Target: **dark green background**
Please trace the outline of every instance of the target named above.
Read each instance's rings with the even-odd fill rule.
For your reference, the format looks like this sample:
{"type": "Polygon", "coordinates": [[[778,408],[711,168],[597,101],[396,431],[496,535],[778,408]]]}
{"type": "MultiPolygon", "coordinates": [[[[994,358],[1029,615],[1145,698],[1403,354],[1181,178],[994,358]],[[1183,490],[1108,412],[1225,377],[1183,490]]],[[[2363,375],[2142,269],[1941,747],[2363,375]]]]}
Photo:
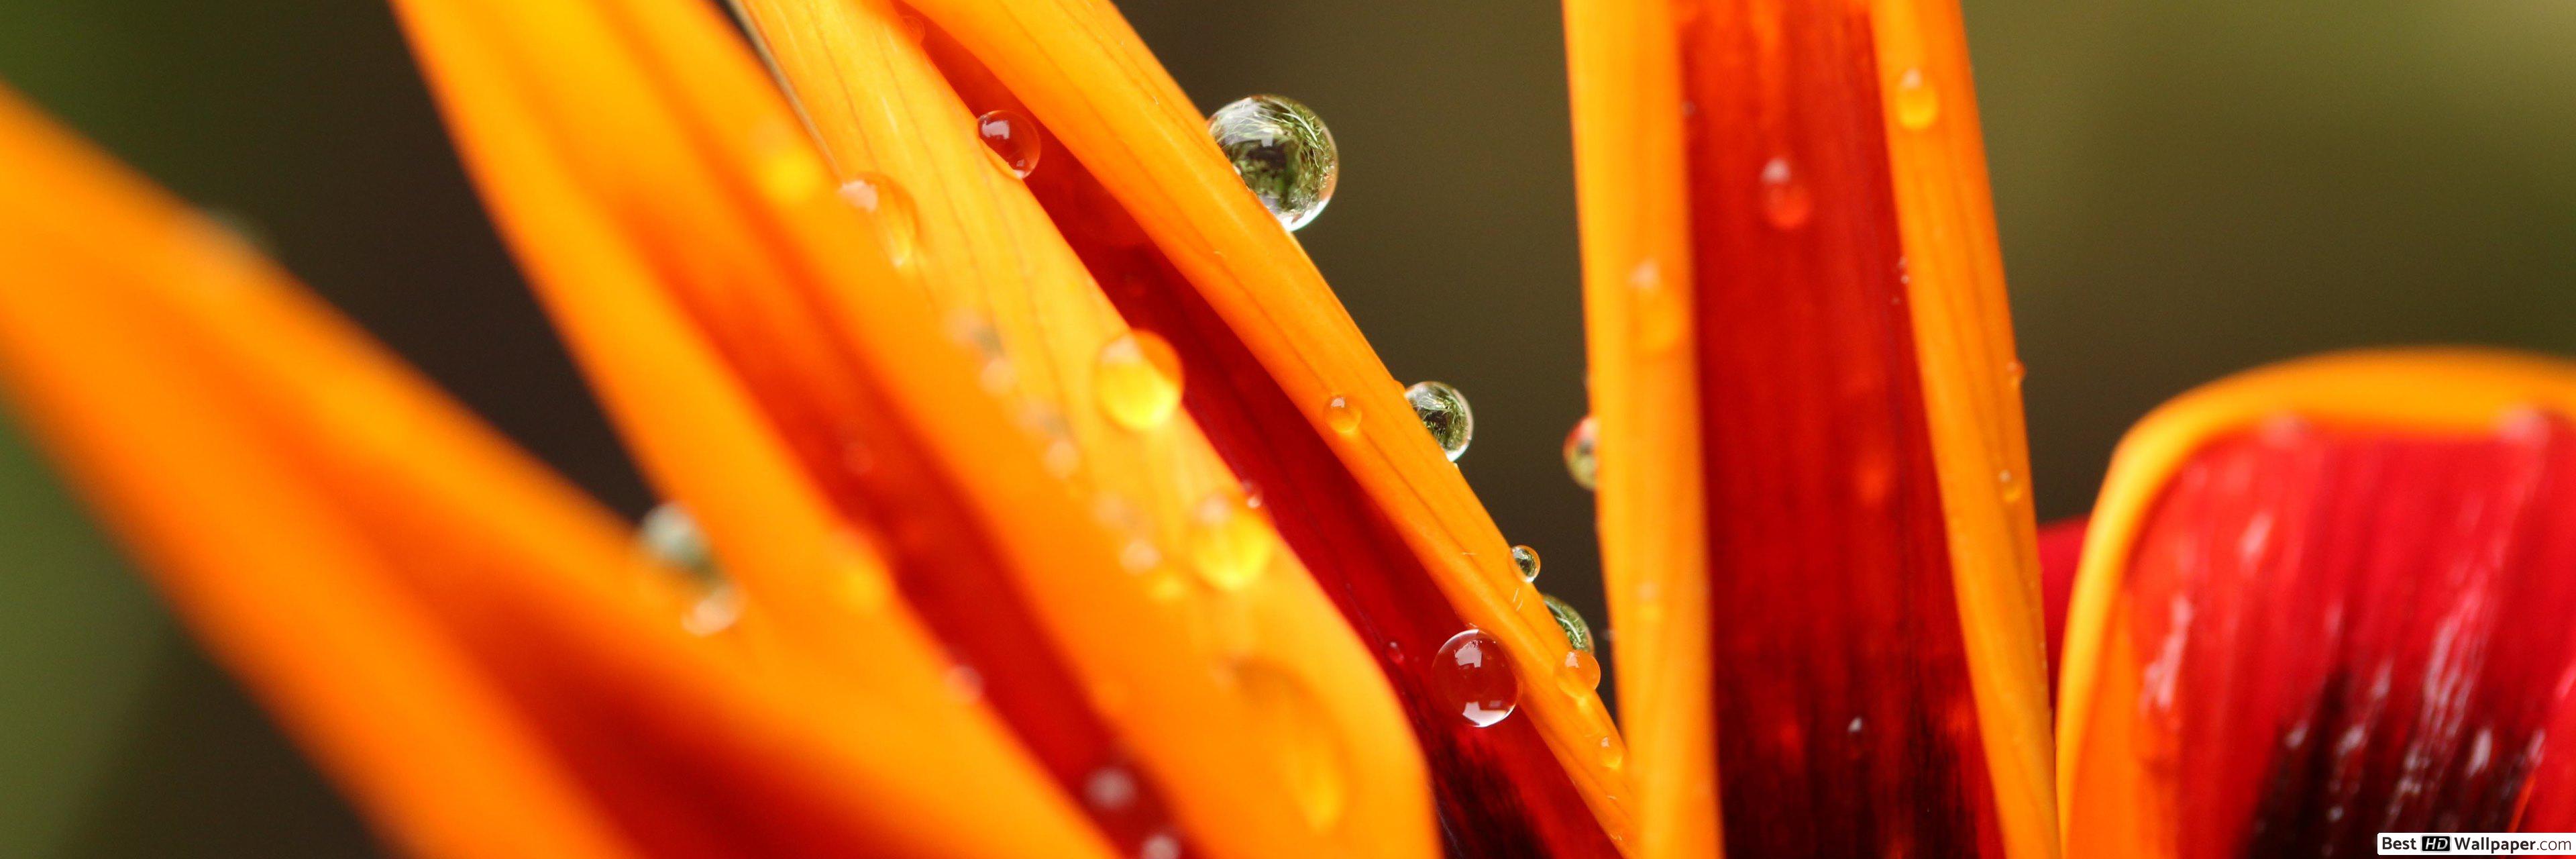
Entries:
{"type": "MultiPolygon", "coordinates": [[[[1967,11],[2023,356],[2038,499],[2045,517],[2084,510],[2112,442],[2138,414],[2195,383],[2264,361],[2335,347],[2394,342],[2478,342],[2566,352],[2576,349],[2576,51],[2576,2],[2310,2],[1969,0],[1967,11]]],[[[1340,196],[1301,237],[1399,378],[1448,380],[1468,393],[1482,422],[1464,467],[1507,534],[1546,553],[1545,585],[1600,619],[1587,498],[1562,477],[1557,442],[1583,410],[1575,256],[1557,8],[1528,0],[1129,0],[1125,10],[1203,108],[1255,91],[1303,99],[1327,119],[1345,152],[1340,196]]],[[[366,0],[0,0],[0,77],[181,194],[254,223],[288,265],[516,437],[628,512],[646,501],[478,215],[385,11],[366,0]]],[[[361,829],[179,633],[12,436],[0,452],[0,856],[333,856],[371,853],[361,829]]]]}

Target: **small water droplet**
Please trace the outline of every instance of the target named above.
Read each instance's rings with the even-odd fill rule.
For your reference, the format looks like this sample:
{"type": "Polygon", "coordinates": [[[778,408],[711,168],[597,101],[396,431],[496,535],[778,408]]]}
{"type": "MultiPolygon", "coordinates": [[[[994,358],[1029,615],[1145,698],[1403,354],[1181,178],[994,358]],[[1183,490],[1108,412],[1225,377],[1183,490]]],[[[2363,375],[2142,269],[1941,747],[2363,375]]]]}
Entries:
{"type": "Polygon", "coordinates": [[[1182,394],[1182,367],[1174,349],[1162,337],[1139,328],[1109,341],[1099,352],[1093,385],[1100,404],[1113,421],[1131,429],[1149,429],[1164,424],[1175,411],[1182,394]]]}
{"type": "Polygon", "coordinates": [[[1326,423],[1336,434],[1349,435],[1357,431],[1361,417],[1361,412],[1357,404],[1347,396],[1336,395],[1327,402],[1326,411],[1326,423]]]}
{"type": "Polygon", "coordinates": [[[1560,690],[1569,695],[1579,696],[1593,692],[1597,687],[1601,677],[1601,669],[1595,656],[1591,651],[1570,649],[1561,658],[1557,673],[1557,680],[1560,690]]]}
{"type": "Polygon", "coordinates": [[[2008,382],[2012,390],[2019,392],[2022,388],[2026,375],[2026,369],[2023,363],[2017,359],[2008,362],[2006,369],[2008,382]]]}
{"type": "Polygon", "coordinates": [[[1636,297],[1632,311],[1638,346],[1649,352],[1659,352],[1669,348],[1680,341],[1689,319],[1683,291],[1671,283],[1656,260],[1650,258],[1639,262],[1631,271],[1628,282],[1636,297]]]}
{"type": "Polygon", "coordinates": [[[1562,454],[1570,476],[1578,485],[1587,490],[1596,490],[1599,464],[1596,456],[1597,422],[1593,416],[1587,414],[1568,434],[1563,445],[1562,454]]]}
{"type": "Polygon", "coordinates": [[[1271,751],[1292,799],[1315,831],[1328,831],[1340,824],[1347,807],[1350,773],[1342,743],[1328,712],[1296,674],[1260,661],[1236,665],[1234,676],[1253,713],[1252,735],[1260,740],[1257,745],[1271,751]]]}
{"type": "Polygon", "coordinates": [[[1209,118],[1209,132],[1243,181],[1286,229],[1295,230],[1312,221],[1330,201],[1337,183],[1338,155],[1333,138],[1318,116],[1300,103],[1276,96],[1256,95],[1224,105],[1209,118]]]}
{"type": "Polygon", "coordinates": [[[1140,845],[1137,855],[1138,859],[1181,859],[1183,850],[1178,835],[1166,829],[1155,832],[1146,838],[1140,845]]]}
{"type": "Polygon", "coordinates": [[[1998,472],[1997,478],[2001,486],[2002,499],[2008,503],[2018,502],[2024,495],[2024,484],[2016,479],[2014,472],[2010,470],[2003,470],[1998,472]]]}
{"type": "Polygon", "coordinates": [[[1017,178],[1025,178],[1033,172],[1039,162],[1043,147],[1037,127],[1024,116],[1009,110],[993,110],[976,118],[976,129],[979,136],[1003,166],[1017,178]]]}
{"type": "Polygon", "coordinates": [[[1269,565],[1275,550],[1275,539],[1261,515],[1249,505],[1225,495],[1215,495],[1202,501],[1195,513],[1196,521],[1190,539],[1191,563],[1202,582],[1219,591],[1237,591],[1257,580],[1269,565]]]}
{"type": "Polygon", "coordinates": [[[951,666],[944,675],[944,681],[952,697],[961,702],[970,703],[982,700],[984,692],[984,679],[979,671],[970,666],[959,664],[951,666]]]}
{"type": "Polygon", "coordinates": [[[1508,663],[1500,642],[1482,630],[1471,628],[1452,636],[1439,649],[1430,666],[1435,693],[1459,711],[1464,718],[1477,727],[1487,727],[1501,721],[1515,710],[1520,692],[1519,681],[1508,663]]]}
{"type": "Polygon", "coordinates": [[[918,228],[916,210],[910,195],[890,179],[880,174],[863,173],[844,183],[839,190],[840,196],[848,203],[871,216],[881,245],[891,265],[901,266],[910,261],[916,249],[918,238],[918,228]]]}
{"type": "Polygon", "coordinates": [[[1909,68],[1901,74],[1897,82],[1895,97],[1897,114],[1900,124],[1907,129],[1919,130],[1928,127],[1937,119],[1940,107],[1938,90],[1930,84],[1920,68],[1909,68]]]}
{"type": "Polygon", "coordinates": [[[1512,557],[1523,582],[1534,582],[1541,570],[1541,558],[1535,550],[1525,545],[1514,545],[1511,550],[1512,557]]]}
{"type": "Polygon", "coordinates": [[[1617,734],[1605,734],[1596,741],[1596,757],[1602,765],[1614,769],[1623,767],[1626,751],[1625,744],[1617,734]]]}
{"type": "Polygon", "coordinates": [[[682,619],[682,628],[691,635],[706,636],[714,635],[732,627],[743,615],[744,601],[740,591],[729,583],[718,583],[705,591],[688,609],[682,619]]]}
{"type": "Polygon", "coordinates": [[[665,502],[649,511],[639,525],[637,538],[640,546],[650,557],[697,580],[700,584],[711,587],[724,581],[707,538],[700,526],[686,508],[676,502],[665,502]]]}
{"type": "Polygon", "coordinates": [[[1113,812],[1125,809],[1136,800],[1138,792],[1136,779],[1125,768],[1114,764],[1098,768],[1084,779],[1083,796],[1089,806],[1098,811],[1113,812]]]}
{"type": "Polygon", "coordinates": [[[1421,422],[1431,434],[1449,460],[1455,462],[1463,455],[1473,437],[1473,415],[1466,399],[1455,387],[1436,381],[1426,381],[1414,384],[1406,390],[1406,396],[1421,422]]]}
{"type": "Polygon", "coordinates": [[[1594,637],[1587,623],[1581,615],[1569,605],[1552,595],[1543,597],[1544,602],[1563,633],[1569,648],[1588,653],[1594,651],[1594,637]]]}
{"type": "Polygon", "coordinates": [[[1813,202],[1808,188],[1801,178],[1795,175],[1787,158],[1775,157],[1766,163],[1760,174],[1762,204],[1766,219],[1775,227],[1781,229],[1793,229],[1803,225],[1812,213],[1813,202]]]}

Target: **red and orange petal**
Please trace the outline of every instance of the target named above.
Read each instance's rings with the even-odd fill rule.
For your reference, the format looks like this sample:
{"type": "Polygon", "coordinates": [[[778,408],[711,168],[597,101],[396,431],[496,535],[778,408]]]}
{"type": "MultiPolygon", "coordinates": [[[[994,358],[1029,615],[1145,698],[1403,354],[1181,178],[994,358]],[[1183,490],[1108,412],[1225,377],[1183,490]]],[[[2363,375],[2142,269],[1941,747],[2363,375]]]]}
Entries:
{"type": "Polygon", "coordinates": [[[1295,244],[1242,186],[1205,137],[1204,124],[1115,13],[1103,4],[921,3],[921,22],[890,3],[743,4],[840,178],[906,187],[920,224],[905,275],[945,310],[990,323],[997,354],[1029,396],[1054,408],[1086,461],[1070,469],[1079,483],[1129,487],[1145,521],[1184,519],[1201,498],[1119,479],[1127,469],[1176,469],[1203,486],[1220,476],[1250,486],[1294,556],[1278,573],[1293,582],[1309,575],[1368,642],[1367,652],[1397,689],[1431,764],[1432,788],[1452,849],[1477,854],[1518,849],[1605,855],[1624,828],[1618,739],[1589,684],[1559,679],[1566,644],[1536,596],[1512,571],[1507,548],[1447,461],[1425,438],[1397,390],[1295,244]],[[1132,327],[1154,333],[1175,350],[1184,409],[1158,450],[1122,452],[1123,431],[1100,424],[1085,390],[1094,348],[1132,327]],[[1473,625],[1496,637],[1520,667],[1520,715],[1487,729],[1468,723],[1431,661],[1444,641],[1473,625]],[[1043,150],[1025,184],[970,135],[975,116],[996,109],[1034,119],[1043,150]]]}
{"type": "MultiPolygon", "coordinates": [[[[789,644],[856,661],[845,632],[877,608],[812,599],[844,585],[820,574],[809,552],[838,545],[884,561],[889,589],[960,662],[983,675],[986,699],[1060,786],[1076,789],[1102,773],[1133,777],[1135,798],[1088,806],[1092,820],[1119,848],[1239,856],[1429,850],[1420,766],[1367,656],[1287,563],[1252,581],[1202,574],[1174,585],[1169,568],[1216,556],[1260,567],[1274,537],[1223,475],[1170,456],[1183,439],[1128,439],[1076,406],[1101,346],[1120,331],[1061,251],[1011,247],[1044,228],[1029,201],[971,187],[1001,165],[949,138],[881,137],[885,169],[913,180],[910,224],[880,194],[866,213],[835,196],[833,176],[738,40],[699,4],[671,1],[615,4],[400,3],[472,169],[539,289],[656,482],[702,517],[725,564],[789,644]],[[952,336],[938,303],[1038,302],[1072,321],[1039,331],[1027,306],[985,316],[1013,333],[996,357],[952,336]],[[1224,545],[1157,544],[1122,518],[1175,515],[1196,481],[1224,516],[1192,525],[1224,545]],[[1029,285],[979,287],[947,282],[1016,263],[1029,285]],[[1105,342],[1038,343],[1034,335],[1071,332],[1105,342]],[[1123,465],[1167,470],[1159,481],[1116,470],[1123,465]],[[997,384],[1043,372],[1045,384],[997,384]],[[1111,497],[1123,485],[1153,494],[1111,497]]],[[[897,124],[963,110],[934,83],[912,48],[855,69],[898,107],[897,124]]],[[[881,13],[865,38],[891,37],[881,13]]]]}
{"type": "Polygon", "coordinates": [[[984,712],[950,697],[937,653],[900,617],[856,635],[875,651],[874,672],[854,676],[809,655],[683,635],[676,620],[686,599],[673,574],[642,562],[620,524],[446,401],[233,240],[9,101],[0,104],[0,151],[21,168],[0,177],[0,236],[14,271],[0,294],[0,362],[17,408],[219,661],[240,675],[394,844],[425,856],[654,856],[716,853],[1108,855],[1105,847],[984,712]],[[974,821],[1009,813],[1023,825],[996,829],[974,821]],[[984,807],[959,807],[955,795],[980,796],[984,807]]]}
{"type": "Polygon", "coordinates": [[[1853,4],[1572,0],[1567,7],[1605,553],[1629,712],[1645,856],[1740,855],[2055,854],[2040,601],[2012,347],[1962,37],[1954,5],[1900,0],[1853,4]]]}
{"type": "Polygon", "coordinates": [[[2565,623],[2576,604],[2576,366],[2491,352],[2418,350],[2333,355],[2260,370],[2196,390],[2152,414],[2122,443],[2096,511],[2070,617],[2060,725],[2061,776],[2069,852],[2089,856],[2198,857],[2368,852],[2378,831],[2565,831],[2574,747],[2558,739],[2576,719],[2576,632],[2565,623]]]}

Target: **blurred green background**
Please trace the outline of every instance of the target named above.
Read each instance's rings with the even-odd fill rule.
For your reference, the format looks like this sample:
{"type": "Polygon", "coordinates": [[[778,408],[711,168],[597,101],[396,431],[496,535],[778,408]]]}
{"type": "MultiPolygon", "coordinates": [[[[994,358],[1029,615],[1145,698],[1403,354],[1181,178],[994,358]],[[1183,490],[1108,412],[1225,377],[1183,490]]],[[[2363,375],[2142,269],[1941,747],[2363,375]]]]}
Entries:
{"type": "MultiPolygon", "coordinates": [[[[2027,383],[2036,493],[2044,518],[2085,510],[2110,447],[2130,422],[2165,397],[2235,369],[2317,350],[2377,343],[2464,341],[2576,353],[2576,2],[2307,2],[1968,0],[1966,9],[2027,383]]],[[[1508,535],[1546,554],[1546,586],[1601,621],[1588,498],[1564,479],[1556,448],[1584,407],[1566,114],[1556,6],[1525,0],[1128,0],[1122,7],[1204,109],[1253,91],[1292,95],[1325,116],[1344,150],[1340,196],[1301,238],[1399,378],[1447,380],[1468,392],[1481,423],[1463,467],[1508,535]]],[[[513,435],[622,510],[637,513],[648,501],[517,281],[455,166],[387,12],[365,0],[0,0],[0,78],[182,195],[251,223],[291,268],[513,435]]],[[[0,856],[342,856],[374,853],[363,831],[240,694],[190,646],[12,432],[0,437],[0,856]]]]}

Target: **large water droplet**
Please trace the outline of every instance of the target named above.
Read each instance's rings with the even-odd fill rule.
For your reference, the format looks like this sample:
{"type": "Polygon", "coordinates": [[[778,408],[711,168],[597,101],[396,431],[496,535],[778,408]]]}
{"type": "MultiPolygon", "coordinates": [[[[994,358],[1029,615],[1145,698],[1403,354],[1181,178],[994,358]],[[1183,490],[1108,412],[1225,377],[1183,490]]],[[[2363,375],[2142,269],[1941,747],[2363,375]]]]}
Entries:
{"type": "Polygon", "coordinates": [[[1576,610],[1556,597],[1544,596],[1544,602],[1563,633],[1569,648],[1589,653],[1594,650],[1594,637],[1586,621],[1576,610]]]}
{"type": "Polygon", "coordinates": [[[1512,557],[1523,582],[1534,582],[1541,570],[1541,558],[1535,550],[1525,545],[1514,545],[1511,550],[1512,557]]]}
{"type": "Polygon", "coordinates": [[[1431,434],[1449,460],[1455,463],[1463,454],[1473,438],[1473,415],[1466,399],[1455,387],[1436,381],[1427,381],[1414,384],[1406,390],[1406,396],[1421,422],[1431,434]]]}
{"type": "Polygon", "coordinates": [[[1313,220],[1329,202],[1337,183],[1338,153],[1330,132],[1312,111],[1292,100],[1270,95],[1256,95],[1233,102],[1217,110],[1209,120],[1209,132],[1246,185],[1287,229],[1296,230],[1313,220]]]}
{"type": "Polygon", "coordinates": [[[1335,395],[1326,404],[1326,423],[1336,434],[1349,435],[1357,431],[1361,417],[1361,412],[1357,404],[1347,396],[1335,395]]]}
{"type": "Polygon", "coordinates": [[[1138,859],[1182,859],[1183,849],[1179,837],[1172,831],[1166,829],[1157,831],[1145,839],[1138,848],[1137,855],[1138,859]]]}
{"type": "Polygon", "coordinates": [[[1349,766],[1333,721],[1320,702],[1294,674],[1261,661],[1237,665],[1234,676],[1253,713],[1252,732],[1260,747],[1271,750],[1291,797],[1316,831],[1328,831],[1338,825],[1346,811],[1349,789],[1349,766]]]}
{"type": "Polygon", "coordinates": [[[1039,163],[1043,147],[1037,127],[1024,116],[1009,110],[993,110],[977,117],[976,128],[979,136],[1003,166],[1017,178],[1027,178],[1039,163]]]}
{"type": "Polygon", "coordinates": [[[1174,412],[1181,398],[1181,364],[1174,349],[1158,335],[1139,329],[1110,340],[1099,352],[1093,383],[1096,395],[1104,411],[1116,422],[1131,429],[1148,429],[1165,423],[1174,412]]]}
{"type": "Polygon", "coordinates": [[[1939,93],[1926,78],[1920,68],[1909,68],[1901,74],[1896,84],[1895,99],[1897,116],[1901,125],[1908,129],[1920,130],[1929,126],[1936,120],[1939,112],[1939,93]]]}
{"type": "Polygon", "coordinates": [[[1452,636],[1440,648],[1429,666],[1434,693],[1459,711],[1464,718],[1477,727],[1491,726],[1509,716],[1516,707],[1520,692],[1519,681],[1508,662],[1500,642],[1482,630],[1471,628],[1452,636]]]}
{"type": "Polygon", "coordinates": [[[890,264],[901,266],[910,260],[917,246],[918,232],[916,209],[910,195],[890,179],[880,174],[863,173],[843,184],[839,190],[840,196],[858,209],[871,215],[881,244],[890,264]]]}
{"type": "Polygon", "coordinates": [[[1812,213],[1813,201],[1805,182],[1794,173],[1788,159],[1775,157],[1766,163],[1760,174],[1762,205],[1766,219],[1774,226],[1781,229],[1793,229],[1804,224],[1812,213]]]}
{"type": "Polygon", "coordinates": [[[1593,416],[1586,415],[1570,432],[1565,440],[1562,451],[1565,464],[1572,479],[1586,490],[1594,490],[1597,484],[1598,464],[1596,455],[1597,423],[1593,416]]]}
{"type": "Polygon", "coordinates": [[[1216,495],[1203,500],[1195,512],[1190,544],[1192,565],[1203,582],[1219,591],[1239,591],[1258,579],[1269,564],[1275,549],[1275,539],[1260,514],[1248,504],[1225,495],[1216,495]]]}

